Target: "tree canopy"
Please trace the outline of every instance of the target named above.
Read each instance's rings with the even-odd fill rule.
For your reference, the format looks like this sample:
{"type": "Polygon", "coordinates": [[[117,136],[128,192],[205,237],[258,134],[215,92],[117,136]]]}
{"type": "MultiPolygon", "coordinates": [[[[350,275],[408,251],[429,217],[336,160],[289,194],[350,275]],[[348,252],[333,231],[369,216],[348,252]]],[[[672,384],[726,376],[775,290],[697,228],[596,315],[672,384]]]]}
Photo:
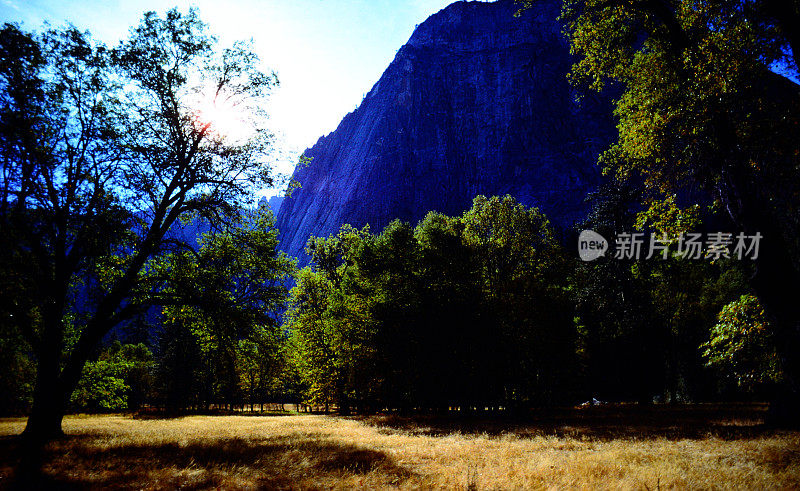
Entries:
{"type": "Polygon", "coordinates": [[[240,222],[240,211],[253,205],[253,192],[273,184],[268,158],[271,138],[263,123],[264,98],[277,81],[273,75],[262,71],[257,57],[242,43],[221,50],[193,9],[183,13],[173,9],[162,16],[148,12],[127,40],[110,49],[72,27],[33,35],[7,23],[0,32],[0,151],[3,161],[3,198],[0,204],[0,220],[3,230],[3,316],[20,330],[37,355],[38,367],[33,410],[28,425],[29,434],[57,435],[65,405],[97,343],[107,332],[141,312],[155,297],[138,294],[153,289],[151,270],[164,254],[189,247],[167,233],[182,220],[199,217],[222,229],[240,222]],[[203,100],[241,112],[249,127],[244,137],[228,134],[201,109],[203,100]],[[72,312],[78,333],[64,361],[66,318],[72,312]]]}
{"type": "Polygon", "coordinates": [[[556,402],[571,397],[566,379],[572,364],[574,331],[570,306],[565,296],[566,258],[546,219],[537,209],[524,207],[510,196],[488,198],[477,196],[471,209],[458,218],[431,212],[415,228],[395,220],[378,235],[346,226],[329,238],[313,238],[307,243],[313,266],[301,270],[290,297],[285,326],[290,334],[294,359],[309,403],[364,409],[380,407],[443,409],[450,407],[504,407],[556,402]]]}
{"type": "MultiPolygon", "coordinates": [[[[800,278],[798,212],[800,204],[797,192],[800,174],[800,85],[787,78],[787,74],[798,75],[800,8],[796,2],[772,0],[703,1],[695,0],[565,0],[561,17],[575,62],[568,77],[583,90],[606,91],[614,98],[619,137],[598,159],[606,173],[623,180],[643,183],[641,224],[655,225],[660,231],[675,234],[696,223],[698,208],[709,204],[740,231],[765,237],[751,283],[774,327],[790,398],[800,402],[800,365],[796,354],[800,346],[800,307],[792,291],[780,285],[795,284],[800,278]]],[[[535,8],[536,0],[521,0],[522,8],[535,8]]]]}

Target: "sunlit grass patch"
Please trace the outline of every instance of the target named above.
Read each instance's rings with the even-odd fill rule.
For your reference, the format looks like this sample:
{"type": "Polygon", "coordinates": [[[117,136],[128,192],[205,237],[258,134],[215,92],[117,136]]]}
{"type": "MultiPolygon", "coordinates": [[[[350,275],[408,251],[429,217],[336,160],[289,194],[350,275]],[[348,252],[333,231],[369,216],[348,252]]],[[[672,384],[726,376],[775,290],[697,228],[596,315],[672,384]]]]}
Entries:
{"type": "MultiPolygon", "coordinates": [[[[68,438],[48,444],[44,453],[40,485],[91,487],[158,488],[190,487],[205,488],[342,488],[435,487],[476,489],[563,487],[645,488],[672,487],[713,488],[800,487],[800,432],[744,432],[739,435],[671,438],[644,430],[637,437],[628,430],[619,436],[582,434],[563,436],[535,424],[499,422],[490,430],[451,423],[452,431],[432,431],[444,423],[431,420],[425,431],[413,431],[413,419],[383,424],[380,418],[345,418],[318,415],[272,416],[191,416],[167,419],[136,419],[126,415],[68,416],[63,425],[68,438]]],[[[17,435],[24,427],[24,419],[0,419],[0,485],[9,485],[22,451],[17,435]]]]}

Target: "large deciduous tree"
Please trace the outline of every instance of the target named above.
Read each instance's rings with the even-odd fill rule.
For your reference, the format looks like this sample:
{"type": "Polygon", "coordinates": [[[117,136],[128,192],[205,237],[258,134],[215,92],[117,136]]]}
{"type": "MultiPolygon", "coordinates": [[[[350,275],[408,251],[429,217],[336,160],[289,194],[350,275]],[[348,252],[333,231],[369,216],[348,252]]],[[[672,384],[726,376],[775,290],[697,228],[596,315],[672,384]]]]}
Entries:
{"type": "MultiPolygon", "coordinates": [[[[792,287],[800,278],[798,255],[800,197],[798,189],[800,170],[800,87],[785,75],[796,71],[800,54],[800,4],[782,0],[703,1],[699,0],[565,0],[562,15],[565,31],[576,59],[570,77],[577,85],[599,91],[611,87],[616,94],[615,114],[618,119],[619,138],[599,159],[609,173],[644,182],[651,217],[660,213],[679,217],[673,196],[712,196],[719,210],[723,211],[742,232],[764,235],[752,284],[771,317],[786,373],[786,392],[796,404],[800,390],[800,304],[792,287]]],[[[521,0],[525,7],[534,7],[537,0],[521,0]]],[[[775,409],[789,405],[776,403],[775,409]]]]}
{"type": "MultiPolygon", "coordinates": [[[[261,209],[243,226],[220,232],[204,234],[199,251],[185,250],[165,255],[149,270],[153,283],[162,283],[155,291],[143,292],[152,302],[162,305],[167,337],[177,336],[183,346],[174,346],[172,339],[162,340],[162,346],[171,352],[160,366],[167,401],[175,409],[190,402],[207,404],[221,400],[232,403],[240,398],[238,369],[257,363],[253,369],[266,370],[257,376],[261,389],[278,368],[280,351],[285,337],[281,332],[277,314],[283,307],[287,292],[285,284],[295,270],[294,261],[278,250],[277,231],[274,227],[275,219],[270,212],[261,209]],[[196,369],[186,373],[184,363],[174,355],[191,354],[193,344],[200,356],[193,363],[196,369]],[[187,399],[180,396],[183,389],[180,385],[201,387],[187,399]],[[245,363],[241,358],[240,348],[245,348],[256,358],[245,363]],[[168,387],[176,382],[180,387],[168,387]]],[[[255,379],[251,379],[246,391],[250,397],[255,395],[255,379]]]]}
{"type": "Polygon", "coordinates": [[[571,370],[575,364],[573,311],[565,293],[569,264],[545,216],[537,209],[523,206],[510,196],[488,198],[477,196],[471,209],[458,218],[431,212],[414,228],[396,219],[376,235],[344,225],[336,236],[311,239],[307,246],[312,265],[301,270],[287,309],[285,328],[291,333],[292,349],[301,380],[306,384],[306,397],[311,403],[334,404],[342,411],[379,407],[447,410],[454,405],[463,408],[521,408],[570,400],[571,370]]]}
{"type": "Polygon", "coordinates": [[[0,220],[2,231],[2,319],[20,330],[33,348],[38,365],[33,407],[25,433],[44,440],[60,434],[65,407],[87,361],[104,335],[147,307],[147,289],[157,287],[149,265],[180,244],[167,232],[181,219],[200,216],[215,223],[238,220],[237,211],[249,205],[254,191],[273,184],[268,161],[270,135],[259,123],[265,97],[277,79],[260,71],[257,57],[242,43],[221,51],[194,10],[184,13],[172,10],[162,17],[149,12],[121,45],[110,50],[74,28],[31,35],[8,23],[0,31],[0,155],[3,175],[0,220]],[[76,324],[76,339],[65,345],[66,315],[76,324]],[[234,131],[220,124],[226,110],[240,119],[234,131]]]}

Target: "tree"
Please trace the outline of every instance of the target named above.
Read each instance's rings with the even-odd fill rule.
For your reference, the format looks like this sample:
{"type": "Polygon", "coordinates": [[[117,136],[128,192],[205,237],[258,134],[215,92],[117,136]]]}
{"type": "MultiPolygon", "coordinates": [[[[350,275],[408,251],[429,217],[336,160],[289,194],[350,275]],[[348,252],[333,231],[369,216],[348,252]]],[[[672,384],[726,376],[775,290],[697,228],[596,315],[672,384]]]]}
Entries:
{"type": "Polygon", "coordinates": [[[315,272],[308,268],[302,268],[297,277],[297,284],[291,291],[287,310],[285,327],[291,334],[292,362],[306,388],[306,400],[312,404],[323,404],[327,409],[334,400],[335,386],[340,383],[340,375],[337,366],[340,362],[335,351],[334,342],[335,333],[330,332],[332,327],[328,317],[328,299],[331,289],[331,285],[322,274],[315,272]]]}
{"type": "Polygon", "coordinates": [[[123,344],[115,340],[100,356],[98,360],[87,362],[77,388],[71,395],[71,404],[79,409],[93,411],[103,411],[133,409],[138,408],[149,394],[150,386],[150,370],[153,364],[152,352],[143,344],[123,344]]]}
{"type": "Polygon", "coordinates": [[[724,372],[726,378],[733,380],[736,386],[752,391],[767,385],[774,384],[780,381],[782,376],[780,363],[774,343],[774,338],[763,308],[756,297],[743,294],[740,298],[724,306],[718,316],[718,322],[712,329],[710,339],[702,345],[704,358],[709,366],[715,367],[724,372]]]}
{"type": "Polygon", "coordinates": [[[476,196],[471,207],[461,218],[464,228],[463,241],[472,251],[479,269],[483,301],[481,314],[484,331],[473,341],[484,359],[475,374],[491,374],[484,384],[488,400],[508,402],[515,405],[532,404],[548,404],[571,399],[571,372],[575,366],[573,308],[566,295],[569,266],[562,247],[557,242],[550,222],[538,208],[526,207],[510,196],[500,197],[476,196]],[[490,352],[496,352],[498,356],[493,360],[490,352]]]}
{"type": "Polygon", "coordinates": [[[327,410],[332,403],[337,405],[340,413],[348,413],[353,403],[360,404],[373,389],[371,382],[375,372],[371,362],[374,358],[375,342],[375,323],[371,309],[373,298],[364,290],[365,286],[357,276],[357,261],[364,244],[371,241],[367,229],[357,230],[345,224],[338,234],[327,238],[310,238],[307,249],[316,269],[304,268],[297,277],[297,285],[292,290],[286,315],[285,327],[290,332],[294,364],[307,388],[307,401],[313,404],[324,404],[327,410]]]}
{"type": "Polygon", "coordinates": [[[191,406],[199,407],[199,403],[211,401],[207,391],[203,391],[201,382],[207,371],[207,359],[202,356],[198,341],[186,323],[165,321],[161,332],[158,338],[158,350],[159,354],[155,369],[154,400],[168,411],[174,413],[191,406]]]}
{"type": "MultiPolygon", "coordinates": [[[[670,196],[687,196],[690,204],[708,195],[742,232],[764,235],[752,284],[770,316],[786,372],[787,393],[796,406],[800,392],[800,306],[793,292],[781,285],[795,284],[800,278],[797,256],[799,239],[798,160],[800,153],[800,87],[770,68],[783,65],[784,70],[796,70],[800,56],[800,5],[779,0],[700,1],[694,0],[566,0],[561,14],[572,52],[577,58],[569,77],[579,86],[598,91],[608,88],[622,94],[615,100],[619,138],[599,159],[607,171],[622,179],[641,180],[645,185],[645,203],[653,213],[660,210],[678,218],[676,201],[669,203],[670,196]]],[[[532,7],[536,1],[523,0],[523,7],[532,7]]]]}
{"type": "Polygon", "coordinates": [[[310,239],[307,249],[313,264],[301,271],[292,290],[285,325],[291,336],[293,358],[306,387],[306,399],[315,404],[335,404],[345,413],[353,406],[445,410],[456,405],[462,409],[552,403],[567,397],[558,393],[574,363],[574,330],[572,310],[565,294],[567,263],[546,218],[536,208],[526,208],[511,197],[489,198],[478,196],[471,209],[458,218],[431,212],[415,228],[396,219],[376,235],[344,225],[336,236],[310,239]]]}
{"type": "MultiPolygon", "coordinates": [[[[604,400],[636,400],[640,402],[650,402],[653,396],[664,389],[663,371],[665,364],[665,339],[664,326],[658,322],[647,287],[633,261],[613,259],[613,252],[609,251],[606,256],[591,262],[577,262],[570,279],[579,333],[577,349],[581,363],[583,398],[598,397],[604,400]]],[[[586,198],[591,205],[589,216],[578,228],[594,230],[610,240],[618,233],[631,230],[634,224],[636,211],[632,205],[639,196],[634,187],[612,180],[603,184],[586,198]]]]}
{"type": "Polygon", "coordinates": [[[19,293],[3,303],[5,320],[12,317],[35,351],[38,367],[33,406],[25,434],[44,440],[60,434],[61,421],[67,403],[95,346],[108,331],[147,307],[148,264],[179,245],[167,233],[180,219],[201,216],[215,223],[236,220],[237,211],[248,205],[254,191],[273,183],[268,164],[269,134],[260,126],[263,97],[276,80],[259,70],[257,57],[243,43],[220,51],[193,9],[184,14],[172,9],[162,18],[151,11],[126,41],[111,51],[73,28],[33,35],[7,24],[0,33],[0,150],[4,173],[0,219],[5,234],[3,255],[15,260],[3,262],[4,275],[13,280],[19,293]],[[228,108],[252,119],[247,137],[227,133],[204,107],[228,108]],[[65,352],[65,317],[76,308],[71,299],[80,284],[89,300],[77,317],[79,334],[72,348],[65,352]]]}
{"type": "MultiPolygon", "coordinates": [[[[268,361],[267,355],[279,356],[284,337],[280,331],[277,313],[283,306],[287,294],[285,283],[294,272],[295,262],[277,249],[278,243],[274,216],[266,209],[259,209],[243,224],[228,230],[204,234],[199,251],[185,250],[165,255],[151,264],[149,285],[160,285],[146,294],[150,302],[161,305],[165,324],[194,346],[202,361],[195,364],[200,374],[189,374],[189,379],[201,376],[196,382],[205,387],[194,394],[196,403],[204,395],[206,403],[223,401],[230,404],[238,401],[243,364],[241,358],[249,345],[263,364],[268,361]]],[[[185,377],[184,367],[171,366],[176,376],[185,377]]],[[[171,356],[183,356],[183,347],[173,346],[171,356]]],[[[171,401],[187,403],[186,397],[168,397],[171,401]]],[[[245,388],[252,395],[256,384],[245,388]]],[[[191,351],[184,354],[197,360],[191,351]]],[[[168,377],[171,370],[161,372],[168,377]]]]}
{"type": "MultiPolygon", "coordinates": [[[[289,402],[284,398],[293,396],[286,390],[291,383],[291,376],[289,372],[288,349],[288,335],[276,322],[272,322],[269,326],[257,325],[248,337],[240,340],[238,345],[236,366],[239,374],[239,381],[240,387],[253,411],[254,404],[259,404],[262,411],[265,402],[289,402]]],[[[287,298],[285,293],[282,298],[287,298]]]]}

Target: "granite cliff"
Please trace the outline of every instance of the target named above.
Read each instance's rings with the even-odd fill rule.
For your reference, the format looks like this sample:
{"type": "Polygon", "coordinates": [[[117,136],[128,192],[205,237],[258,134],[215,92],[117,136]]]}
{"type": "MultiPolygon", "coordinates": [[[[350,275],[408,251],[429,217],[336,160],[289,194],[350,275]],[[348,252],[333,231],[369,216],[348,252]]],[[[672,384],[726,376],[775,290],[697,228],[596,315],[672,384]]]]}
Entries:
{"type": "Polygon", "coordinates": [[[456,2],[420,24],[358,108],[343,119],[335,131],[321,139],[304,154],[313,159],[309,165],[297,168],[293,176],[302,186],[284,199],[277,216],[282,248],[291,255],[302,257],[308,236],[327,236],[346,222],[359,227],[367,223],[377,232],[395,217],[416,224],[430,209],[458,215],[470,206],[473,196],[511,194],[526,204],[540,207],[557,226],[568,227],[586,214],[585,197],[600,181],[596,158],[614,134],[609,105],[588,97],[578,104],[565,76],[572,62],[557,19],[561,0],[546,1],[514,18],[517,7],[512,0],[501,0],[495,3],[456,2]]]}

